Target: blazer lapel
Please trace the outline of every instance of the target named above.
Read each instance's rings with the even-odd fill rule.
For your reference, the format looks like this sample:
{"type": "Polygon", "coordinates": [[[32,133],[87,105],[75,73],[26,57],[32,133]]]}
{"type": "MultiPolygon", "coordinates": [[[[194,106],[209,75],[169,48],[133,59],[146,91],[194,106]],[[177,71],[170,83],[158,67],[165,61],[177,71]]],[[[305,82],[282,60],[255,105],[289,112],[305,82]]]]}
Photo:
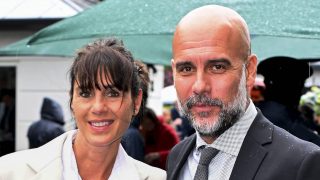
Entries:
{"type": "Polygon", "coordinates": [[[52,141],[38,148],[34,149],[32,156],[30,156],[28,162],[27,162],[30,169],[35,172],[35,176],[31,179],[34,180],[38,180],[42,179],[49,180],[61,179],[62,177],[62,159],[61,157],[62,153],[63,145],[67,137],[70,132],[66,133],[65,133],[52,141]]]}
{"type": "Polygon", "coordinates": [[[177,163],[172,172],[172,178],[170,179],[174,180],[178,179],[179,173],[180,175],[181,170],[186,162],[188,158],[189,155],[193,149],[195,145],[196,141],[196,136],[194,133],[190,138],[185,141],[187,141],[180,149],[179,154],[175,154],[176,158],[174,162],[176,162],[177,163]]]}
{"type": "Polygon", "coordinates": [[[249,129],[239,153],[229,180],[233,180],[244,179],[249,180],[253,179],[260,165],[268,152],[263,146],[264,145],[272,142],[272,137],[273,127],[271,123],[267,120],[265,118],[262,114],[258,108],[258,113],[250,128],[249,129]]]}

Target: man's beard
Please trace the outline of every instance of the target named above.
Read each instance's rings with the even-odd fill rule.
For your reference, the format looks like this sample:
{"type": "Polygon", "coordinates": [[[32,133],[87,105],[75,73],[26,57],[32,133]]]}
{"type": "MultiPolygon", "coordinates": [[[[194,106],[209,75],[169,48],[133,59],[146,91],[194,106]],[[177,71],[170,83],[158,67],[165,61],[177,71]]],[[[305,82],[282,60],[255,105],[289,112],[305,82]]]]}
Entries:
{"type": "MultiPolygon", "coordinates": [[[[245,112],[248,99],[248,94],[246,88],[246,84],[245,67],[244,65],[238,91],[233,101],[225,104],[220,99],[216,98],[212,99],[202,94],[190,96],[183,104],[181,101],[178,101],[178,106],[181,113],[187,117],[192,125],[198,133],[202,136],[217,137],[227,130],[241,118],[245,112]],[[218,120],[211,119],[205,120],[205,119],[196,121],[195,115],[192,115],[191,108],[198,103],[201,103],[202,105],[215,106],[219,107],[221,110],[218,115],[218,120]]],[[[210,116],[212,112],[201,112],[197,115],[201,118],[204,118],[210,116]]]]}

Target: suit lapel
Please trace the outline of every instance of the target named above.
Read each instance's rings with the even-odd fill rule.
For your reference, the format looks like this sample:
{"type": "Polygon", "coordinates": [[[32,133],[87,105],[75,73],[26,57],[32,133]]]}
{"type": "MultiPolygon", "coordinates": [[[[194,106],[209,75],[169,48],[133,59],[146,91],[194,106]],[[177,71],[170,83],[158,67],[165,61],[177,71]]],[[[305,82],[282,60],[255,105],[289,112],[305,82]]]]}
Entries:
{"type": "Polygon", "coordinates": [[[33,154],[29,158],[28,162],[27,163],[30,168],[35,172],[35,176],[31,179],[34,180],[44,179],[48,180],[61,179],[62,177],[62,156],[61,158],[62,153],[63,145],[68,135],[69,134],[74,132],[67,132],[69,133],[65,133],[52,141],[46,144],[45,145],[35,149],[33,149],[33,154]]]}
{"type": "Polygon", "coordinates": [[[268,152],[263,146],[264,145],[272,142],[272,138],[273,126],[270,122],[263,117],[262,113],[258,109],[258,113],[250,128],[249,129],[239,153],[232,172],[230,178],[230,180],[244,179],[249,180],[253,179],[259,168],[263,160],[268,152]]]}
{"type": "Polygon", "coordinates": [[[186,162],[188,158],[188,157],[195,145],[196,140],[196,136],[194,133],[190,138],[186,140],[186,143],[182,146],[181,147],[181,151],[179,151],[179,154],[176,154],[176,158],[174,162],[178,163],[174,167],[172,173],[172,179],[174,180],[178,179],[179,175],[181,171],[181,170],[186,162]]]}

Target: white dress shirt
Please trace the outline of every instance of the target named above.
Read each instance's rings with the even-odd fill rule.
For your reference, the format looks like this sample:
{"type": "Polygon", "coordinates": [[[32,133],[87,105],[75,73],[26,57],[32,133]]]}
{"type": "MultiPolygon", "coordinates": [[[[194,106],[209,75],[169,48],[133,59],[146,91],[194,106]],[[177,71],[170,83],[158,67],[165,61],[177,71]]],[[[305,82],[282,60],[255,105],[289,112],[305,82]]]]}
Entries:
{"type": "MultiPolygon", "coordinates": [[[[120,145],[116,159],[110,176],[107,180],[116,180],[125,179],[136,180],[140,180],[139,175],[135,168],[133,162],[128,159],[129,157],[123,148],[120,143],[120,145]]],[[[81,180],[81,178],[79,174],[75,157],[72,146],[73,140],[77,131],[78,130],[74,130],[74,133],[70,133],[67,138],[64,144],[63,149],[62,159],[63,165],[63,179],[66,180],[81,180]]]]}
{"type": "Polygon", "coordinates": [[[212,160],[209,165],[209,173],[208,180],[227,180],[229,179],[237,157],[243,142],[248,130],[257,114],[257,110],[250,99],[250,103],[246,111],[242,117],[235,124],[222,134],[211,144],[207,144],[200,136],[198,132],[196,134],[196,146],[190,154],[187,161],[184,165],[179,176],[179,180],[193,180],[200,158],[201,152],[198,148],[204,145],[212,147],[217,149],[220,151],[212,160]]]}

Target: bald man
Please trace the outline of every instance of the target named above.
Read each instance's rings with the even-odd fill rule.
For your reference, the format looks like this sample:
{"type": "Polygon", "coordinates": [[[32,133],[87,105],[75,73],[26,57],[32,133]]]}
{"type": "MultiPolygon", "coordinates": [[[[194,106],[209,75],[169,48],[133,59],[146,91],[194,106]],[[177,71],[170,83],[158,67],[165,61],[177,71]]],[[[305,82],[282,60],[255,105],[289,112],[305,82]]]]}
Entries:
{"type": "Polygon", "coordinates": [[[214,5],[208,5],[196,9],[188,13],[177,25],[173,40],[173,54],[172,65],[175,85],[179,102],[180,111],[186,115],[195,129],[196,133],[178,144],[172,149],[167,162],[167,179],[172,180],[207,179],[224,180],[230,179],[235,180],[293,180],[320,179],[320,150],[318,146],[302,140],[275,126],[261,114],[260,110],[256,108],[249,97],[249,90],[253,85],[256,77],[257,57],[251,53],[250,44],[250,35],[246,22],[237,12],[225,7],[214,5]],[[203,158],[210,146],[217,156],[203,158]],[[209,159],[208,173],[206,174],[202,159],[209,159]]]}

